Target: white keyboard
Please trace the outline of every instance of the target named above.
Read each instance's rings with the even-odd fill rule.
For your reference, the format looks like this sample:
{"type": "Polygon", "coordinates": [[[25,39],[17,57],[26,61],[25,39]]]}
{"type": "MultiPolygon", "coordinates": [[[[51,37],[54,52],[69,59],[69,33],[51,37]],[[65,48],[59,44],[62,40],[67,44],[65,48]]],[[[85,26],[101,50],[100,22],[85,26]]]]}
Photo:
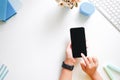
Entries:
{"type": "Polygon", "coordinates": [[[88,0],[91,2],[95,5],[99,12],[101,12],[107,20],[113,24],[114,27],[115,25],[115,27],[119,32],[120,30],[120,0],[88,0]]]}

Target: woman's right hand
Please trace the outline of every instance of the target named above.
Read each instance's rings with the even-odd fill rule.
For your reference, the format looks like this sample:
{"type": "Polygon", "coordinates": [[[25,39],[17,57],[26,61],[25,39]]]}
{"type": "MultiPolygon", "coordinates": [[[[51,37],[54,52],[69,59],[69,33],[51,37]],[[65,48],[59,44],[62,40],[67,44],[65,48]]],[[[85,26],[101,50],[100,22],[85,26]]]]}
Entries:
{"type": "Polygon", "coordinates": [[[92,79],[93,80],[102,80],[102,79],[99,73],[97,72],[98,62],[97,58],[89,57],[85,57],[84,54],[81,54],[81,55],[83,59],[84,60],[80,62],[80,64],[84,72],[86,72],[92,79]]]}

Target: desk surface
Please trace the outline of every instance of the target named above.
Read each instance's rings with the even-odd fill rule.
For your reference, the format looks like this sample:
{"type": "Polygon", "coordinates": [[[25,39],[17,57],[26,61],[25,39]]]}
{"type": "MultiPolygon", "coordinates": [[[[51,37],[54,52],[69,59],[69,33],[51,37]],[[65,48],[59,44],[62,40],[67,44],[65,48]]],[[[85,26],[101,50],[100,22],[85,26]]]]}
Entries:
{"type": "MultiPolygon", "coordinates": [[[[65,55],[65,51],[67,44],[70,40],[70,36],[69,29],[72,27],[84,26],[86,30],[86,35],[88,50],[88,56],[96,56],[99,60],[99,66],[98,70],[101,74],[105,80],[109,80],[103,69],[103,66],[110,63],[115,65],[120,66],[120,60],[119,56],[120,52],[120,33],[96,10],[94,14],[90,17],[86,17],[79,14],[79,8],[74,8],[73,10],[69,10],[64,8],[59,7],[57,3],[53,0],[21,0],[22,6],[20,10],[19,9],[18,14],[13,17],[5,23],[0,23],[0,63],[3,63],[8,66],[9,70],[9,73],[5,79],[6,80],[54,80],[58,80],[60,73],[61,68],[61,64],[64,59],[65,55]]],[[[81,66],[76,65],[73,75],[73,80],[90,80],[87,75],[83,73],[80,67],[81,66]]]]}

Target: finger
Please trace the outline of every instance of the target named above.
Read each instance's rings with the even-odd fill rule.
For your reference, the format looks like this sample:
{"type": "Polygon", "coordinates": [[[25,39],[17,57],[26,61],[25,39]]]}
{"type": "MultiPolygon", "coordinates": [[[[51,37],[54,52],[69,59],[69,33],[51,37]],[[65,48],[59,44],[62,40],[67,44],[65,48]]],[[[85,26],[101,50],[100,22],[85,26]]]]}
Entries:
{"type": "Polygon", "coordinates": [[[72,49],[72,47],[71,40],[68,44],[67,48],[72,49]]]}
{"type": "Polygon", "coordinates": [[[73,0],[70,2],[75,2],[77,0],[73,0]]]}
{"type": "Polygon", "coordinates": [[[80,2],[80,0],[75,0],[78,2],[80,2]]]}
{"type": "Polygon", "coordinates": [[[84,55],[82,52],[81,55],[86,65],[89,65],[89,61],[88,60],[84,55]]]}
{"type": "Polygon", "coordinates": [[[65,51],[69,52],[71,49],[71,42],[69,42],[67,46],[67,50],[65,51]]]}
{"type": "Polygon", "coordinates": [[[85,63],[81,62],[80,63],[81,67],[85,72],[86,68],[86,67],[85,63]]]}
{"type": "Polygon", "coordinates": [[[93,63],[93,61],[91,57],[86,58],[88,59],[89,63],[93,63]]]}
{"type": "Polygon", "coordinates": [[[70,40],[69,45],[70,43],[70,48],[72,48],[72,44],[70,40]]]}
{"type": "Polygon", "coordinates": [[[97,66],[98,65],[98,61],[97,58],[93,57],[92,59],[95,65],[97,66]]]}
{"type": "Polygon", "coordinates": [[[97,58],[93,57],[92,59],[94,63],[98,63],[98,62],[97,58]]]}
{"type": "Polygon", "coordinates": [[[71,47],[71,42],[69,42],[67,48],[71,47]]]}
{"type": "Polygon", "coordinates": [[[66,53],[66,57],[73,58],[72,55],[71,42],[69,42],[67,46],[66,53]]]}

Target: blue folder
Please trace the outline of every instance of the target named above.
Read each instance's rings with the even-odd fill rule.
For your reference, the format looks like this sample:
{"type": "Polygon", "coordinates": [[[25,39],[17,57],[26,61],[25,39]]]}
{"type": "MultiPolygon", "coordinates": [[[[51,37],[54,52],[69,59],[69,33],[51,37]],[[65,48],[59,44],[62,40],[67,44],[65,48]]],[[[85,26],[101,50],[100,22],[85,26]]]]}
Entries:
{"type": "Polygon", "coordinates": [[[0,20],[5,21],[6,21],[14,15],[16,14],[16,12],[8,0],[0,0],[1,1],[0,4],[0,20]],[[6,2],[5,3],[5,1],[6,1],[6,2]],[[3,5],[4,4],[6,5],[3,5]],[[1,8],[2,8],[2,9],[1,10],[1,8]]]}
{"type": "Polygon", "coordinates": [[[9,19],[14,15],[16,14],[16,12],[8,0],[7,7],[6,17],[5,20],[2,21],[5,21],[9,19]]]}
{"type": "Polygon", "coordinates": [[[0,0],[0,20],[5,20],[6,17],[7,5],[8,0],[0,0]]]}

